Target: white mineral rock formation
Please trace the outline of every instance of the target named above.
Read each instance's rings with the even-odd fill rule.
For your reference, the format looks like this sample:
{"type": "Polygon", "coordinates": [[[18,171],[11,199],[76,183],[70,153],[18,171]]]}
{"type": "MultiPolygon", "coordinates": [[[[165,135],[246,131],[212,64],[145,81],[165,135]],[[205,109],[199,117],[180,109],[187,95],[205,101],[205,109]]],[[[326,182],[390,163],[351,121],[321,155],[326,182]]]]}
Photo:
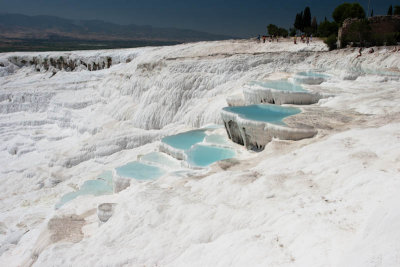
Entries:
{"type": "Polygon", "coordinates": [[[243,145],[248,149],[256,151],[260,151],[264,149],[267,144],[272,141],[273,138],[284,140],[299,140],[312,137],[318,132],[311,127],[297,128],[279,125],[266,122],[256,121],[242,118],[238,114],[225,110],[221,110],[221,116],[223,121],[229,138],[234,142],[243,145]]]}
{"type": "Polygon", "coordinates": [[[270,88],[266,88],[254,87],[248,88],[244,87],[243,92],[246,105],[258,104],[263,103],[268,103],[280,105],[286,104],[303,105],[308,105],[316,103],[325,96],[319,93],[309,92],[305,92],[287,91],[277,90],[270,88]]]}
{"type": "Polygon", "coordinates": [[[113,189],[114,193],[118,193],[127,188],[131,185],[131,182],[132,178],[121,177],[117,175],[114,175],[113,178],[113,189]]]}
{"type": "Polygon", "coordinates": [[[179,160],[186,160],[187,158],[187,156],[184,150],[175,148],[165,143],[161,142],[159,145],[159,151],[162,152],[163,152],[179,160]]]}
{"type": "Polygon", "coordinates": [[[322,83],[328,79],[326,77],[318,76],[314,76],[310,75],[310,76],[298,74],[296,74],[293,78],[293,79],[296,83],[312,85],[318,85],[322,83]]]}
{"type": "MultiPolygon", "coordinates": [[[[357,266],[399,266],[400,236],[398,204],[400,188],[400,89],[400,54],[391,47],[374,48],[375,52],[357,57],[357,50],[349,49],[328,52],[323,41],[295,45],[289,40],[276,43],[260,44],[250,40],[189,43],[175,46],[91,51],[0,53],[0,266],[357,266]],[[331,76],[326,82],[311,88],[313,92],[332,95],[311,106],[302,106],[306,112],[287,118],[287,126],[310,124],[319,132],[315,137],[294,142],[272,138],[263,151],[255,153],[232,143],[239,155],[232,161],[215,164],[207,169],[192,171],[171,167],[166,175],[151,181],[132,181],[133,185],[115,194],[106,196],[81,195],[55,211],[55,206],[62,196],[80,187],[83,183],[148,153],[156,151],[161,137],[213,123],[222,124],[220,110],[227,106],[226,97],[240,94],[247,82],[267,80],[283,73],[287,76],[312,69],[324,70],[331,76]],[[100,203],[119,203],[108,223],[100,224],[96,211],[100,203]]],[[[258,133],[272,132],[270,136],[260,138],[265,143],[273,136],[299,138],[313,134],[315,130],[303,129],[298,132],[264,124],[259,126],[239,119],[239,123],[245,127],[255,125],[258,133]]],[[[234,106],[244,99],[239,97],[229,100],[234,106]]],[[[259,145],[255,140],[246,138],[246,142],[259,145]]]]}
{"type": "Polygon", "coordinates": [[[105,222],[106,222],[110,219],[113,214],[116,203],[103,203],[97,206],[97,215],[100,221],[104,223],[105,222]]]}

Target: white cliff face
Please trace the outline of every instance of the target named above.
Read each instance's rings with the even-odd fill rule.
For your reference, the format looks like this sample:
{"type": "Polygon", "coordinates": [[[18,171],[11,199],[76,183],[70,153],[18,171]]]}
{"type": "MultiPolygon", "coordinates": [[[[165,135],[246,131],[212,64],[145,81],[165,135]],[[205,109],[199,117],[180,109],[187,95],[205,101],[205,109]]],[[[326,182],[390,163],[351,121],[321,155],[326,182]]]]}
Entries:
{"type": "Polygon", "coordinates": [[[398,265],[398,227],[391,228],[399,214],[393,200],[400,189],[398,133],[400,129],[399,82],[400,53],[388,48],[382,48],[356,59],[357,51],[347,50],[327,52],[323,42],[315,42],[310,46],[288,42],[261,44],[248,41],[223,41],[186,44],[177,46],[99,51],[0,54],[0,265],[86,265],[241,266],[245,265],[280,266],[284,265],[307,266],[347,265],[373,266],[379,258],[378,265],[398,265]],[[88,180],[158,149],[159,140],[164,136],[212,123],[222,124],[220,110],[227,105],[226,97],[237,103],[243,103],[242,90],[246,82],[274,78],[310,69],[326,70],[333,78],[312,88],[314,92],[334,95],[310,107],[312,116],[302,115],[319,132],[314,138],[293,142],[273,139],[260,154],[249,152],[237,145],[238,159],[215,164],[210,169],[172,173],[150,182],[133,182],[130,187],[116,194],[105,196],[82,196],[54,211],[54,206],[63,195],[74,190],[88,180]],[[112,217],[105,223],[99,224],[96,212],[97,206],[103,203],[115,203],[112,217]],[[45,66],[45,58],[55,60],[54,65],[45,66]]]}

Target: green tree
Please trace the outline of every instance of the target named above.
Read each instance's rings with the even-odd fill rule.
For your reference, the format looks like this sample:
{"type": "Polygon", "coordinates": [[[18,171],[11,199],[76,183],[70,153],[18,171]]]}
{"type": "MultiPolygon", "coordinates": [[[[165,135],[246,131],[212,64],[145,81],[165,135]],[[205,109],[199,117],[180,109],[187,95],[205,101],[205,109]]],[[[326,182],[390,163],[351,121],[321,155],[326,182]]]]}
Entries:
{"type": "Polygon", "coordinates": [[[333,22],[331,22],[325,19],[324,21],[319,24],[318,29],[318,36],[323,37],[328,37],[331,35],[337,35],[338,30],[338,26],[337,23],[333,22]]]}
{"type": "Polygon", "coordinates": [[[299,13],[297,13],[296,16],[294,24],[294,28],[298,30],[303,30],[303,12],[299,13]]]}
{"type": "Polygon", "coordinates": [[[302,20],[303,24],[302,22],[303,29],[308,28],[306,27],[311,27],[311,21],[312,17],[311,16],[311,12],[309,7],[306,7],[304,10],[303,17],[302,15],[302,20]]]}
{"type": "Polygon", "coordinates": [[[367,19],[362,19],[351,24],[349,29],[345,37],[344,35],[345,43],[348,39],[348,41],[352,41],[356,40],[360,42],[360,46],[363,46],[365,42],[370,40],[371,28],[367,19]]]}
{"type": "Polygon", "coordinates": [[[291,36],[295,36],[296,34],[296,29],[294,28],[290,28],[289,31],[289,35],[291,36]]]}
{"type": "Polygon", "coordinates": [[[393,15],[400,15],[400,6],[395,6],[394,9],[393,15]]]}
{"type": "Polygon", "coordinates": [[[337,38],[336,34],[331,34],[324,42],[328,45],[329,49],[329,50],[333,50],[337,48],[337,38]]]}
{"type": "Polygon", "coordinates": [[[362,19],[366,17],[365,11],[364,10],[360,4],[356,3],[351,4],[349,3],[344,3],[335,8],[335,9],[332,15],[336,23],[337,23],[341,26],[342,25],[344,20],[348,18],[358,18],[362,19]]]}
{"type": "Polygon", "coordinates": [[[349,11],[348,15],[347,13],[346,15],[351,18],[357,18],[362,19],[366,18],[366,13],[363,8],[359,3],[353,3],[350,10],[349,11]]]}
{"type": "Polygon", "coordinates": [[[341,25],[343,22],[345,18],[345,13],[351,8],[351,4],[349,3],[344,3],[336,7],[332,15],[333,18],[335,22],[341,25]]]}
{"type": "Polygon", "coordinates": [[[371,11],[370,17],[373,17],[374,13],[373,8],[371,11]]]}
{"type": "Polygon", "coordinates": [[[303,31],[305,33],[306,33],[307,36],[311,35],[313,32],[313,31],[312,27],[305,27],[303,31]]]}
{"type": "Polygon", "coordinates": [[[387,15],[392,16],[393,14],[393,8],[391,4],[388,10],[387,15]]]}
{"type": "Polygon", "coordinates": [[[279,28],[278,31],[278,35],[286,38],[289,34],[287,30],[284,28],[279,28]]]}
{"type": "Polygon", "coordinates": [[[269,24],[267,27],[267,28],[269,35],[275,35],[275,36],[279,35],[279,29],[276,25],[272,24],[269,24]]]}
{"type": "Polygon", "coordinates": [[[315,34],[316,34],[318,29],[318,25],[316,17],[314,16],[311,23],[312,33],[315,34]]]}

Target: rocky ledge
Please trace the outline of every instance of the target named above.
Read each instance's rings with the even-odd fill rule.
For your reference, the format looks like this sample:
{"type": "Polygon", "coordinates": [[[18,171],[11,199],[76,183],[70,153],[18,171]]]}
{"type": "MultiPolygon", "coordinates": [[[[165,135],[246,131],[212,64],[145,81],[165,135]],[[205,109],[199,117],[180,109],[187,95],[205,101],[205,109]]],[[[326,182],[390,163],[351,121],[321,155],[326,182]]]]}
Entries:
{"type": "Polygon", "coordinates": [[[305,92],[293,91],[287,91],[277,90],[270,88],[266,88],[259,87],[255,88],[244,88],[243,92],[246,105],[267,103],[280,105],[284,104],[307,105],[316,103],[325,96],[319,93],[306,91],[305,92]]]}
{"type": "MultiPolygon", "coordinates": [[[[289,124],[281,123],[283,124],[278,124],[267,122],[248,119],[242,117],[238,114],[224,109],[221,112],[221,116],[223,121],[229,138],[234,142],[243,145],[248,149],[256,151],[262,151],[265,147],[274,137],[283,140],[300,140],[306,138],[311,138],[317,134],[317,130],[313,127],[298,123],[294,120],[289,124]]],[[[296,117],[294,115],[290,118],[296,117]]]]}

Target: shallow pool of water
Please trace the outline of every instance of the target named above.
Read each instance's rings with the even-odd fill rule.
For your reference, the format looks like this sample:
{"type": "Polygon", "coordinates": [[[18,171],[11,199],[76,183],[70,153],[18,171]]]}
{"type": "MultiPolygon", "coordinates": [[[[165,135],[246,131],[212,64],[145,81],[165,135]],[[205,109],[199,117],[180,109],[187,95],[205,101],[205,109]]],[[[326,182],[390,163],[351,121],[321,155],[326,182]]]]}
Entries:
{"type": "Polygon", "coordinates": [[[193,165],[201,167],[205,167],[213,163],[218,161],[235,157],[235,152],[231,149],[212,146],[202,145],[196,145],[191,149],[187,152],[188,158],[188,162],[193,165]]]}
{"type": "Polygon", "coordinates": [[[119,176],[129,178],[133,178],[139,180],[143,180],[154,179],[159,177],[164,174],[163,170],[155,166],[153,166],[139,162],[135,161],[126,164],[120,167],[116,168],[116,171],[119,176]]]}
{"type": "Polygon", "coordinates": [[[303,92],[307,92],[307,90],[306,90],[300,85],[292,83],[286,80],[277,80],[275,81],[262,81],[264,82],[258,81],[254,81],[249,83],[249,85],[254,85],[261,86],[261,87],[273,89],[283,91],[303,92]]]}
{"type": "Polygon", "coordinates": [[[142,156],[140,159],[142,161],[159,164],[165,166],[172,168],[176,168],[180,167],[180,165],[178,161],[163,153],[159,152],[152,152],[142,156]]]}
{"type": "Polygon", "coordinates": [[[321,73],[320,73],[309,71],[305,72],[300,72],[296,74],[298,75],[307,77],[318,78],[329,78],[329,76],[325,74],[321,73]]]}
{"type": "Polygon", "coordinates": [[[205,137],[205,141],[208,143],[223,145],[229,144],[228,143],[227,138],[225,136],[217,134],[210,134],[212,135],[208,135],[205,137]]]}
{"type": "Polygon", "coordinates": [[[113,180],[112,182],[113,175],[112,171],[105,171],[99,175],[98,178],[99,180],[103,180],[107,182],[111,187],[113,183],[113,180]]]}
{"type": "Polygon", "coordinates": [[[187,150],[189,149],[195,144],[203,141],[206,135],[204,130],[192,130],[194,131],[190,131],[178,134],[165,137],[161,140],[163,142],[177,149],[187,150]]]}
{"type": "Polygon", "coordinates": [[[242,118],[250,120],[260,121],[272,123],[274,124],[285,125],[282,121],[285,117],[291,116],[300,113],[301,111],[300,109],[291,107],[286,107],[275,105],[270,105],[261,104],[257,105],[241,106],[231,107],[227,107],[223,108],[223,110],[234,113],[238,114],[242,118]]]}
{"type": "Polygon", "coordinates": [[[68,193],[61,197],[60,201],[55,205],[56,209],[60,208],[62,206],[66,203],[80,196],[87,195],[92,195],[97,196],[107,194],[111,194],[113,191],[112,183],[108,178],[108,173],[103,176],[107,178],[106,179],[102,178],[102,174],[98,179],[85,181],[81,187],[77,191],[68,193]]]}

